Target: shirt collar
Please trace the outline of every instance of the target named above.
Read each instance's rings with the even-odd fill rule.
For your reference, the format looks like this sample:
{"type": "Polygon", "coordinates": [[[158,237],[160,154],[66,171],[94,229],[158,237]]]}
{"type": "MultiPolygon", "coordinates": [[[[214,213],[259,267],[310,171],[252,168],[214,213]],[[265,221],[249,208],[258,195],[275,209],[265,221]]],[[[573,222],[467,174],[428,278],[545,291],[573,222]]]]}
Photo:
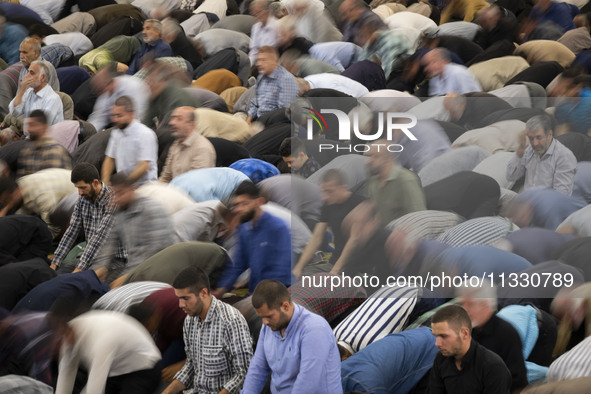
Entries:
{"type": "MultiPolygon", "coordinates": [[[[466,353],[462,359],[461,364],[462,371],[463,370],[467,367],[465,366],[471,365],[473,364],[473,360],[475,356],[476,348],[477,344],[475,340],[471,338],[471,343],[469,349],[466,353]]],[[[452,362],[456,363],[453,357],[451,357],[452,362]]]]}
{"type": "Polygon", "coordinates": [[[46,84],[42,89],[37,92],[34,92],[34,89],[32,93],[41,98],[44,98],[48,93],[49,95],[49,90],[54,90],[48,85],[50,84],[46,84]]]}
{"type": "Polygon", "coordinates": [[[95,201],[95,205],[105,205],[110,201],[109,197],[112,193],[111,188],[103,183],[101,181],[101,189],[95,201]]]}
{"type": "Polygon", "coordinates": [[[275,335],[282,340],[286,340],[294,330],[296,330],[298,323],[299,317],[301,316],[303,308],[299,305],[295,303],[294,304],[294,311],[286,329],[284,333],[284,336],[282,338],[280,331],[273,331],[274,336],[275,335]]]}
{"type": "Polygon", "coordinates": [[[215,310],[217,307],[219,302],[221,302],[216,299],[216,297],[211,297],[211,303],[208,310],[206,317],[202,323],[204,324],[206,323],[210,323],[213,319],[213,315],[215,314],[215,310]]]}

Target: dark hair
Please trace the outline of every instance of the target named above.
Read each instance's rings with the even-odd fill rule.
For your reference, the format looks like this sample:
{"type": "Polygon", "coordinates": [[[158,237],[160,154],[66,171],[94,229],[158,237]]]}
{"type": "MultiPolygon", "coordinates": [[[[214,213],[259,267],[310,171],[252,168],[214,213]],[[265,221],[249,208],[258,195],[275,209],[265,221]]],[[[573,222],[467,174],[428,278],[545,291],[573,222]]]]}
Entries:
{"type": "Polygon", "coordinates": [[[143,303],[137,303],[132,305],[128,309],[127,314],[134,318],[146,327],[150,319],[153,315],[155,311],[154,306],[143,303]]]}
{"type": "Polygon", "coordinates": [[[129,173],[126,171],[120,171],[112,176],[111,179],[111,185],[114,186],[128,187],[132,187],[133,185],[129,180],[129,173]]]}
{"type": "Polygon", "coordinates": [[[85,162],[81,162],[75,166],[72,170],[71,175],[71,182],[76,183],[82,181],[88,184],[90,184],[96,179],[100,181],[101,180],[99,171],[95,166],[89,163],[85,162]]]}
{"type": "Polygon", "coordinates": [[[127,96],[122,96],[118,98],[115,101],[114,105],[117,106],[123,106],[125,112],[134,112],[135,108],[134,109],[134,104],[131,98],[127,96]]]}
{"type": "Polygon", "coordinates": [[[284,139],[280,146],[280,155],[283,157],[288,157],[292,155],[296,155],[301,152],[306,153],[306,149],[304,144],[299,138],[295,137],[291,137],[284,139]]]}
{"type": "Polygon", "coordinates": [[[322,179],[322,183],[331,182],[335,182],[338,186],[345,185],[346,183],[345,177],[342,171],[341,171],[337,169],[329,169],[323,174],[322,179]]]}
{"type": "Polygon", "coordinates": [[[182,289],[189,288],[191,293],[197,295],[201,290],[205,288],[209,294],[210,288],[210,283],[208,275],[201,268],[197,267],[189,267],[180,272],[175,278],[173,282],[173,287],[176,289],[182,289]]]}
{"type": "Polygon", "coordinates": [[[260,197],[260,191],[257,185],[256,185],[250,181],[244,181],[238,185],[233,194],[233,197],[244,195],[248,195],[250,198],[255,199],[260,197]]]}
{"type": "Polygon", "coordinates": [[[254,308],[258,309],[265,305],[270,309],[279,309],[282,304],[286,301],[291,302],[291,298],[287,287],[282,283],[278,281],[269,279],[263,279],[256,287],[252,296],[252,303],[254,308]]]}
{"type": "Polygon", "coordinates": [[[467,327],[470,331],[472,328],[472,326],[470,318],[468,314],[461,306],[457,305],[450,305],[440,309],[432,316],[431,323],[436,323],[447,322],[449,326],[453,328],[456,332],[460,331],[461,327],[467,327]]]}
{"type": "Polygon", "coordinates": [[[37,109],[31,112],[27,117],[27,118],[31,118],[38,122],[42,124],[47,125],[47,117],[45,113],[41,110],[37,109]]]}
{"type": "Polygon", "coordinates": [[[1,176],[0,179],[0,195],[6,192],[11,193],[15,191],[18,187],[18,185],[16,181],[9,176],[1,176]]]}

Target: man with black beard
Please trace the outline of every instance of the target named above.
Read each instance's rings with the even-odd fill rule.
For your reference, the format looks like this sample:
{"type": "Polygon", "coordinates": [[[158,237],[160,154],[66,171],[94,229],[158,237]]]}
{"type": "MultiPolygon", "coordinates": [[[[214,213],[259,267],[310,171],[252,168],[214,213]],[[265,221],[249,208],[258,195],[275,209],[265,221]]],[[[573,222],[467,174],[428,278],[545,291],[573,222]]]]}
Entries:
{"type": "Polygon", "coordinates": [[[42,110],[33,110],[25,120],[25,124],[31,141],[22,149],[19,155],[17,163],[17,177],[28,175],[47,168],[55,168],[72,169],[71,158],[67,150],[61,145],[48,135],[47,115],[42,110]]]}
{"type": "MultiPolygon", "coordinates": [[[[71,172],[71,181],[78,190],[79,197],[70,220],[70,224],[55,252],[51,268],[55,270],[59,269],[60,273],[78,272],[89,268],[97,252],[105,240],[112,225],[113,217],[116,207],[113,203],[113,190],[101,182],[99,173],[96,167],[88,163],[78,163],[71,172]],[[80,258],[67,265],[60,265],[76,242],[83,228],[87,244],[80,258]]],[[[118,256],[123,258],[123,253],[121,249],[118,256]]]]}
{"type": "Polygon", "coordinates": [[[237,250],[233,257],[233,263],[229,265],[219,282],[214,295],[220,296],[228,289],[232,289],[239,275],[250,267],[250,278],[248,284],[249,294],[253,292],[258,283],[264,279],[274,279],[289,287],[291,283],[291,240],[290,231],[284,221],[262,210],[261,206],[265,203],[265,199],[261,197],[258,187],[249,181],[245,181],[236,188],[231,203],[232,211],[239,217],[242,224],[238,228],[238,239],[237,250]]]}

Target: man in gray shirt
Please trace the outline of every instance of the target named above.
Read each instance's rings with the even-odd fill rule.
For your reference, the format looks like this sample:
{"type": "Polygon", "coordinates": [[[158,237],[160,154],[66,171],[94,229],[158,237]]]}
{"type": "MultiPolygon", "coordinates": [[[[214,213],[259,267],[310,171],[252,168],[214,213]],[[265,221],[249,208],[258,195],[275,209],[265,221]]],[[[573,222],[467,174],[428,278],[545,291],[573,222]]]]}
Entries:
{"type": "Polygon", "coordinates": [[[139,195],[135,192],[135,188],[126,173],[118,173],[112,176],[112,187],[114,194],[114,202],[118,207],[118,211],[115,215],[109,236],[101,250],[100,255],[92,268],[97,270],[97,275],[108,282],[126,273],[132,268],[146,260],[160,251],[175,243],[174,234],[170,220],[163,207],[156,201],[139,195]],[[125,249],[127,257],[125,262],[115,258],[115,254],[119,245],[125,249]]]}
{"type": "Polygon", "coordinates": [[[524,189],[543,188],[553,189],[570,196],[572,192],[577,163],[575,156],[570,150],[561,143],[553,138],[552,121],[548,115],[539,115],[531,118],[526,124],[526,129],[521,134],[520,145],[515,155],[507,165],[506,178],[510,181],[515,181],[525,175],[524,189]],[[531,144],[527,147],[526,136],[531,144]]]}

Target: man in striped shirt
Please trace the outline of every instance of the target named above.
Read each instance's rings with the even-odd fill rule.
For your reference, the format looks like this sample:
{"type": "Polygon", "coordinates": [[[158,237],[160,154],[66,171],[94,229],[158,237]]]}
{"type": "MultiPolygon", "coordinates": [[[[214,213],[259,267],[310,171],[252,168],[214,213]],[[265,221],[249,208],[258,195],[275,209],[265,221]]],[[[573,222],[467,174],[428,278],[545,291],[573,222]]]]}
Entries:
{"type": "Polygon", "coordinates": [[[181,271],[172,283],[179,301],[179,306],[187,315],[184,322],[183,335],[185,345],[186,361],[182,369],[175,375],[175,380],[162,392],[165,394],[178,393],[189,388],[185,393],[218,393],[222,394],[237,393],[242,386],[252,357],[252,342],[246,321],[237,309],[216,299],[211,295],[209,279],[204,271],[196,267],[191,267],[181,271]]]}

